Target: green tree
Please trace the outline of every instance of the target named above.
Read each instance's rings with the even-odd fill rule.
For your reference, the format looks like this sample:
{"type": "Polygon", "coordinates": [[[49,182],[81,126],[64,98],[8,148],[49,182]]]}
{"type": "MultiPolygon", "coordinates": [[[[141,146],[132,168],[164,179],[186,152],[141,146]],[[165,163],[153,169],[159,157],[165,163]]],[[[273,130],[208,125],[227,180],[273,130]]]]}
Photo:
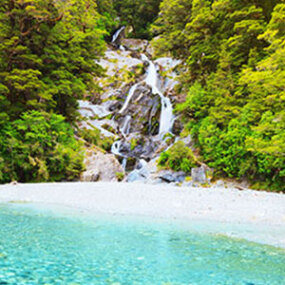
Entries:
{"type": "Polygon", "coordinates": [[[54,110],[64,115],[70,120],[74,120],[77,103],[77,99],[81,98],[85,92],[93,92],[95,88],[93,81],[94,76],[100,74],[101,70],[96,61],[104,52],[103,30],[97,26],[100,17],[96,10],[95,1],[83,0],[78,1],[70,0],[66,1],[42,0],[33,1],[13,0],[2,0],[0,6],[0,86],[1,96],[5,96],[10,108],[5,110],[12,119],[17,118],[24,111],[33,109],[42,110],[54,110]]]}
{"type": "Polygon", "coordinates": [[[284,4],[278,4],[279,1],[240,1],[218,0],[211,1],[185,0],[164,0],[161,5],[161,13],[153,28],[160,33],[159,38],[154,41],[158,54],[165,54],[170,53],[184,61],[184,69],[181,73],[180,79],[184,90],[188,90],[185,102],[176,106],[176,111],[183,114],[183,121],[185,125],[191,132],[204,159],[210,166],[215,168],[217,174],[241,178],[246,177],[259,182],[256,187],[276,189],[284,189],[284,151],[285,147],[284,134],[285,125],[284,120],[284,38],[284,4]],[[268,13],[270,9],[270,18],[268,13]]]}
{"type": "Polygon", "coordinates": [[[132,30],[131,35],[137,38],[150,38],[150,26],[157,16],[159,11],[159,7],[161,0],[113,0],[115,10],[116,10],[117,14],[120,18],[121,25],[127,25],[131,26],[132,30]]]}
{"type": "Polygon", "coordinates": [[[48,0],[2,0],[0,4],[0,169],[0,181],[5,183],[15,179],[23,182],[34,181],[56,181],[77,179],[83,168],[83,158],[80,146],[74,138],[74,130],[66,121],[73,123],[77,116],[77,101],[85,95],[90,96],[98,90],[93,78],[102,74],[102,69],[97,63],[105,49],[104,37],[105,33],[104,19],[97,13],[96,1],[90,0],[68,0],[64,1],[48,0]]]}
{"type": "Polygon", "coordinates": [[[22,182],[28,182],[32,181],[36,182],[49,181],[74,180],[78,178],[83,168],[83,152],[79,143],[75,140],[73,130],[70,125],[66,123],[63,116],[54,114],[49,114],[37,111],[24,112],[21,118],[7,125],[1,129],[0,134],[1,143],[0,148],[0,182],[8,182],[12,180],[16,180],[22,182]]]}

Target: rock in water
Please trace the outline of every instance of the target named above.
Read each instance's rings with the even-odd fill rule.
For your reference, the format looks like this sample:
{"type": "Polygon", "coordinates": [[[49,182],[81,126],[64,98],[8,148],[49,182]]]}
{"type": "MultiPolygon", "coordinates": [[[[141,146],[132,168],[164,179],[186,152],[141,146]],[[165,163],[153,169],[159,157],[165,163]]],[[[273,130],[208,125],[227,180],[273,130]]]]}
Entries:
{"type": "Polygon", "coordinates": [[[81,180],[82,181],[90,182],[93,181],[118,181],[117,174],[120,173],[124,173],[124,169],[113,154],[104,154],[99,152],[97,153],[93,153],[90,155],[86,157],[85,162],[86,167],[86,171],[82,173],[81,180]]]}

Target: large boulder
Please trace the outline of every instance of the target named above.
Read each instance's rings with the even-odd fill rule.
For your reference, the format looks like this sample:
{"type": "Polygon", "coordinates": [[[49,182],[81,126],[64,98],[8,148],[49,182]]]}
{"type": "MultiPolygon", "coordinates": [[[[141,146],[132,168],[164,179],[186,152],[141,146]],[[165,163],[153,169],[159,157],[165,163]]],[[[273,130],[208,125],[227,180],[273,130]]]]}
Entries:
{"type": "Polygon", "coordinates": [[[121,42],[122,45],[129,50],[131,50],[141,52],[145,52],[146,49],[148,45],[148,41],[146,40],[138,39],[124,38],[121,42]]]}
{"type": "Polygon", "coordinates": [[[113,154],[104,154],[100,152],[95,153],[89,152],[87,152],[87,156],[85,159],[86,171],[82,173],[81,177],[81,181],[91,182],[92,181],[118,181],[118,173],[124,173],[124,169],[113,154]]]}
{"type": "Polygon", "coordinates": [[[161,170],[155,175],[164,182],[171,183],[182,183],[185,179],[186,175],[183,171],[175,172],[171,170],[161,170]]]}

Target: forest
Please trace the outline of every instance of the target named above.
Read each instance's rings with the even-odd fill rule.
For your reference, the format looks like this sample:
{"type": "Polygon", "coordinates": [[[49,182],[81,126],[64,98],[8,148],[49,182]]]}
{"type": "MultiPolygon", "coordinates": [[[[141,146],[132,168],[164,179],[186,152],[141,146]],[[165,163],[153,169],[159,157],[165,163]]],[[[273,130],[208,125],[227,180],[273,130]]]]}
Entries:
{"type": "MultiPolygon", "coordinates": [[[[117,29],[126,25],[126,37],[149,40],[155,51],[155,57],[170,56],[182,62],[179,72],[179,83],[176,87],[176,94],[184,96],[183,102],[175,104],[175,114],[180,117],[183,124],[183,133],[192,134],[200,161],[214,169],[214,176],[250,180],[253,188],[285,192],[285,3],[280,0],[118,0],[109,1],[104,0],[1,0],[0,7],[0,183],[7,183],[12,181],[29,182],[58,181],[77,181],[84,168],[84,144],[80,138],[83,134],[77,129],[78,111],[78,100],[100,93],[100,87],[93,77],[106,77],[104,69],[98,64],[117,29]]],[[[174,152],[168,151],[167,156],[175,156],[174,152]]]]}

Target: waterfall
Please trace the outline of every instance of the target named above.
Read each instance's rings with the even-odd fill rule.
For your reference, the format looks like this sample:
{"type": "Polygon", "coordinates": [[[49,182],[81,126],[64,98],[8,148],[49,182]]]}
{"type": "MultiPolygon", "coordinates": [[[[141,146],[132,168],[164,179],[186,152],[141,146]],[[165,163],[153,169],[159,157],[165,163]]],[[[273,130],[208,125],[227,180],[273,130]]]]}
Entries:
{"type": "Polygon", "coordinates": [[[138,83],[134,85],[133,85],[129,91],[127,98],[125,101],[123,106],[119,112],[119,114],[122,114],[128,106],[128,105],[132,98],[134,94],[137,87],[138,87],[139,83],[138,83]]]}
{"type": "Polygon", "coordinates": [[[147,72],[147,76],[145,80],[145,81],[148,85],[152,87],[152,92],[159,95],[161,99],[161,103],[162,107],[161,111],[160,120],[159,135],[161,135],[171,131],[174,119],[173,116],[173,108],[170,99],[164,96],[162,92],[159,90],[158,85],[158,81],[159,77],[155,64],[151,61],[144,55],[142,55],[142,59],[146,60],[149,64],[149,66],[147,72]]]}
{"type": "MultiPolygon", "coordinates": [[[[173,116],[173,108],[170,99],[164,96],[162,92],[159,90],[158,85],[158,81],[159,77],[155,64],[151,61],[149,60],[147,56],[143,54],[142,57],[141,55],[142,60],[146,61],[150,64],[147,70],[147,75],[144,81],[152,88],[152,92],[153,94],[157,94],[160,96],[161,100],[162,109],[161,110],[160,122],[159,135],[164,134],[170,131],[172,127],[174,119],[173,116]]],[[[125,101],[123,106],[119,112],[121,115],[125,111],[129,104],[139,84],[143,83],[143,81],[141,82],[136,84],[132,86],[125,101]]]]}
{"type": "Polygon", "coordinates": [[[130,130],[130,125],[132,117],[129,115],[127,115],[124,119],[122,127],[120,129],[121,132],[124,137],[126,138],[126,135],[128,135],[130,130]]]}
{"type": "Polygon", "coordinates": [[[112,43],[115,43],[121,33],[125,28],[125,26],[123,26],[115,32],[112,38],[112,43]]]}
{"type": "Polygon", "coordinates": [[[112,153],[119,156],[124,157],[123,153],[122,155],[120,151],[121,141],[117,141],[113,143],[111,150],[112,153]]]}
{"type": "Polygon", "coordinates": [[[159,134],[164,134],[171,131],[173,124],[174,120],[173,115],[173,108],[169,98],[167,98],[163,96],[161,96],[162,105],[162,109],[160,119],[160,123],[159,134]]]}
{"type": "Polygon", "coordinates": [[[125,172],[127,165],[128,159],[125,157],[124,157],[122,162],[122,166],[125,172]]]}
{"type": "MultiPolygon", "coordinates": [[[[129,91],[126,99],[122,107],[119,111],[119,114],[123,114],[127,108],[134,95],[137,88],[140,84],[145,83],[152,88],[152,93],[160,96],[161,102],[161,109],[159,131],[159,136],[160,138],[166,133],[171,131],[174,121],[172,104],[169,98],[165,97],[159,88],[159,75],[155,64],[143,53],[141,57],[143,61],[148,61],[149,65],[146,72],[146,78],[140,82],[135,84],[131,87],[129,91]]],[[[122,126],[120,129],[121,132],[125,138],[129,133],[130,130],[131,116],[127,115],[124,119],[122,126]]],[[[120,151],[121,141],[116,141],[113,145],[111,150],[113,154],[123,157],[126,155],[122,155],[120,151]]],[[[120,30],[114,34],[114,40],[116,40],[115,36],[118,37],[118,35],[121,31],[120,30]]]]}

